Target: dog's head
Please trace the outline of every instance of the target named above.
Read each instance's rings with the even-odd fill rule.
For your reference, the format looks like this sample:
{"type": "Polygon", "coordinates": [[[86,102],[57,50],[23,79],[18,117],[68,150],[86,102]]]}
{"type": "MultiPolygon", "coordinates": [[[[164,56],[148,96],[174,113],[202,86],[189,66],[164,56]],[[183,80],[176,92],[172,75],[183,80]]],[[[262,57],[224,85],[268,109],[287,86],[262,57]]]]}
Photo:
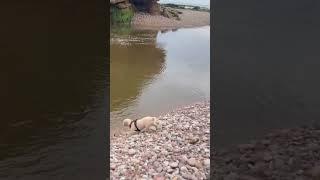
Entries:
{"type": "Polygon", "coordinates": [[[129,126],[129,124],[133,121],[130,119],[124,119],[123,122],[123,126],[129,126]]]}

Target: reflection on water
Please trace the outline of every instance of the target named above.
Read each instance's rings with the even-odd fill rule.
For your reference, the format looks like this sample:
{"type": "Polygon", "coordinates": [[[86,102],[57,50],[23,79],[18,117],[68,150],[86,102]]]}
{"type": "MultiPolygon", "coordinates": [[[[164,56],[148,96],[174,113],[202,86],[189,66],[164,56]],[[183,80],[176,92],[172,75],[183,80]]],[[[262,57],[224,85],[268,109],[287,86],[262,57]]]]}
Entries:
{"type": "Polygon", "coordinates": [[[209,98],[210,86],[210,48],[210,26],[197,28],[187,29],[182,29],[171,31],[159,31],[134,30],[129,28],[117,27],[112,27],[110,52],[111,58],[111,88],[111,133],[120,128],[123,118],[137,118],[148,115],[158,115],[178,106],[186,105],[193,102],[205,100],[209,98]]]}

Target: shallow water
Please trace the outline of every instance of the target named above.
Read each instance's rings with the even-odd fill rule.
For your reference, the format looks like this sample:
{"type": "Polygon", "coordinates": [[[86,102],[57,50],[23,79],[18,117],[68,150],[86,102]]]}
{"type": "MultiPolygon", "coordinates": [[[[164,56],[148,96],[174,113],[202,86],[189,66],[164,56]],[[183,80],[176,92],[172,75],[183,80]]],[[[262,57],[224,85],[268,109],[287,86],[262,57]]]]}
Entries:
{"type": "Polygon", "coordinates": [[[111,94],[111,107],[110,111],[111,121],[111,134],[122,127],[122,119],[127,118],[133,119],[149,115],[159,115],[179,106],[187,105],[194,102],[208,100],[210,95],[210,26],[205,27],[182,29],[171,31],[161,31],[135,30],[128,28],[113,27],[111,35],[111,44],[110,53],[111,59],[110,74],[111,84],[110,88],[111,94]]]}

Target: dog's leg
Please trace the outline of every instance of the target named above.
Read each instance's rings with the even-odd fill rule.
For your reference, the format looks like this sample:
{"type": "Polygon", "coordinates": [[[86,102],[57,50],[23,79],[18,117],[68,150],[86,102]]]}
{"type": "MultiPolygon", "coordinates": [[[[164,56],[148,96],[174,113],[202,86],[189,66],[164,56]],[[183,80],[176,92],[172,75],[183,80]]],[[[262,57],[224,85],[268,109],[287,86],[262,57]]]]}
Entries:
{"type": "Polygon", "coordinates": [[[150,126],[150,128],[149,129],[153,131],[156,131],[157,129],[157,127],[155,126],[150,126]]]}
{"type": "Polygon", "coordinates": [[[155,118],[154,122],[149,126],[151,127],[155,127],[153,128],[151,129],[154,130],[160,129],[159,128],[160,124],[157,118],[155,118]]]}
{"type": "Polygon", "coordinates": [[[155,120],[153,124],[153,126],[157,129],[161,129],[162,128],[162,124],[157,117],[156,119],[155,117],[155,120]]]}

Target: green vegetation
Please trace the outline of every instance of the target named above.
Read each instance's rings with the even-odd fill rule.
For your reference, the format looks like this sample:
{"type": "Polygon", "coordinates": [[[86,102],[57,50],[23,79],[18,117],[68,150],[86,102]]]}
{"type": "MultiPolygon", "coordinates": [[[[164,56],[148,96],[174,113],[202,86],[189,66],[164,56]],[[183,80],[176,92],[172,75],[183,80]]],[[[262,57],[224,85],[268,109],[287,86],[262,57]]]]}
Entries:
{"type": "Polygon", "coordinates": [[[110,15],[111,21],[114,25],[114,23],[118,23],[129,24],[131,21],[134,14],[133,10],[130,8],[124,9],[122,10],[115,7],[111,7],[110,10],[110,15]]]}

